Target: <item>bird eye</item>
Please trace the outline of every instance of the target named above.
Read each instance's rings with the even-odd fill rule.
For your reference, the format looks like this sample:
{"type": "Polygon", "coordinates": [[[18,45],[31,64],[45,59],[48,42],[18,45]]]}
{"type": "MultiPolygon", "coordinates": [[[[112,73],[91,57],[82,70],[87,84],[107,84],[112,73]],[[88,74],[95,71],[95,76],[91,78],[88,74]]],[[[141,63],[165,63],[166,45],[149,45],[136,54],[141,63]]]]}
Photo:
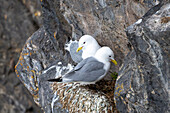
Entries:
{"type": "Polygon", "coordinates": [[[110,55],[109,57],[111,57],[110,55]]]}
{"type": "Polygon", "coordinates": [[[85,44],[85,42],[82,43],[85,44]]]}

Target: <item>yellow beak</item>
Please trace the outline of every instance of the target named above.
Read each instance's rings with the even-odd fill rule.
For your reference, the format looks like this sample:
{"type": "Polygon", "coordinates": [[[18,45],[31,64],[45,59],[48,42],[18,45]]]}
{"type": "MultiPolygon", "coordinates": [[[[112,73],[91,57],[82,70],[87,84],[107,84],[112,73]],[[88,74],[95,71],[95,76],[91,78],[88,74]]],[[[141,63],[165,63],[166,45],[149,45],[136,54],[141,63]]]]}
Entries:
{"type": "Polygon", "coordinates": [[[113,62],[116,66],[117,64],[116,60],[111,59],[112,63],[113,62]]]}
{"type": "Polygon", "coordinates": [[[75,51],[78,52],[84,47],[80,47],[75,51]]]}

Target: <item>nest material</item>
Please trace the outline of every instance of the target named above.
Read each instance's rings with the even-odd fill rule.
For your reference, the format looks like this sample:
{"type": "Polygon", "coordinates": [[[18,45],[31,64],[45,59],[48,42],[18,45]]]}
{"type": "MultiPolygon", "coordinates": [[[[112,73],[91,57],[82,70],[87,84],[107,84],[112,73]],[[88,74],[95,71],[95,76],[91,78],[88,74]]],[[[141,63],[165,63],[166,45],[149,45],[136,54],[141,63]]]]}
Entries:
{"type": "Polygon", "coordinates": [[[118,113],[118,111],[116,109],[114,102],[114,87],[115,81],[107,81],[103,80],[93,85],[82,85],[78,83],[53,83],[52,86],[53,91],[56,92],[56,90],[60,98],[60,101],[64,108],[69,110],[69,112],[99,112],[118,113]]]}

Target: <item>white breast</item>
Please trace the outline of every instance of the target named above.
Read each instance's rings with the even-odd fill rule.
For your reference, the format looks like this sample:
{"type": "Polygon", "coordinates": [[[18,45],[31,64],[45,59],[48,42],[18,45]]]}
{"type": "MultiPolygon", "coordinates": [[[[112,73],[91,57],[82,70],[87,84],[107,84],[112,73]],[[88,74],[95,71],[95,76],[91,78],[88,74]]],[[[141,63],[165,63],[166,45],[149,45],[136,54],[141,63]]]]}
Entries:
{"type": "Polygon", "coordinates": [[[90,44],[87,48],[83,49],[82,58],[85,59],[87,58],[95,55],[97,51],[100,47],[99,45],[94,46],[96,45],[91,45],[90,47],[90,44]]]}

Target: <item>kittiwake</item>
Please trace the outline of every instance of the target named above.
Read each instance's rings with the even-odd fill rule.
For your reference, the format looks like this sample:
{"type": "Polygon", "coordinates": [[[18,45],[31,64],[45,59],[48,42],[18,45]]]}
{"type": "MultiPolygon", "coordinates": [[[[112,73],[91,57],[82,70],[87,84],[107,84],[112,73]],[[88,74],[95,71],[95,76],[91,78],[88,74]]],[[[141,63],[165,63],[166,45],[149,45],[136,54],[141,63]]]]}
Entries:
{"type": "Polygon", "coordinates": [[[111,61],[116,65],[118,64],[114,58],[114,54],[112,50],[108,47],[101,47],[96,53],[94,57],[89,57],[83,60],[74,67],[73,70],[72,70],[59,78],[55,79],[51,79],[47,81],[58,82],[65,82],[63,83],[71,82],[75,82],[85,84],[93,84],[100,80],[106,75],[110,68],[110,61],[111,61]]]}
{"type": "Polygon", "coordinates": [[[83,51],[82,54],[82,58],[85,59],[89,57],[94,56],[98,49],[101,48],[101,47],[95,39],[96,38],[91,37],[93,36],[88,35],[84,35],[80,38],[79,43],[79,48],[77,50],[78,53],[81,49],[83,51]]]}

